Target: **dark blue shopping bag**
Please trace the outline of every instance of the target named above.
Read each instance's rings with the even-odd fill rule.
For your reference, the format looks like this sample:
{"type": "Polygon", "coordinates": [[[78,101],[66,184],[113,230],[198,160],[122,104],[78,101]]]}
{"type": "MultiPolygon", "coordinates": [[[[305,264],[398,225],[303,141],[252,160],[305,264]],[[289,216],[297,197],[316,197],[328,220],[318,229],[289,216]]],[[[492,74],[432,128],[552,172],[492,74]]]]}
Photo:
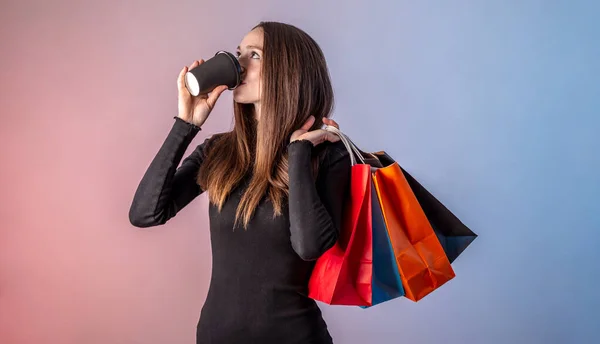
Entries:
{"type": "MultiPolygon", "coordinates": [[[[376,190],[374,184],[371,185],[372,193],[372,221],[373,255],[372,297],[372,304],[373,306],[389,300],[404,296],[404,292],[395,256],[390,241],[382,212],[376,190]]],[[[361,306],[361,308],[368,308],[372,306],[361,306]]]]}

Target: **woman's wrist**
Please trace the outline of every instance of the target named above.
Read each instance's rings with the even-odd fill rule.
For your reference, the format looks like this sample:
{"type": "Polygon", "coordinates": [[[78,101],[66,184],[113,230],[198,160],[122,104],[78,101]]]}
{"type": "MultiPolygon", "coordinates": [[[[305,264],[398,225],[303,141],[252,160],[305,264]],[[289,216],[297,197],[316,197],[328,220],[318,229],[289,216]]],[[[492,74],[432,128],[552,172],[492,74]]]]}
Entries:
{"type": "Polygon", "coordinates": [[[201,130],[201,128],[200,126],[193,123],[180,116],[176,116],[173,118],[188,125],[195,129],[200,130],[201,130]]]}
{"type": "Polygon", "coordinates": [[[299,143],[303,142],[306,143],[310,143],[314,148],[315,144],[311,140],[304,138],[296,138],[298,139],[291,140],[289,144],[295,143],[299,143]]]}

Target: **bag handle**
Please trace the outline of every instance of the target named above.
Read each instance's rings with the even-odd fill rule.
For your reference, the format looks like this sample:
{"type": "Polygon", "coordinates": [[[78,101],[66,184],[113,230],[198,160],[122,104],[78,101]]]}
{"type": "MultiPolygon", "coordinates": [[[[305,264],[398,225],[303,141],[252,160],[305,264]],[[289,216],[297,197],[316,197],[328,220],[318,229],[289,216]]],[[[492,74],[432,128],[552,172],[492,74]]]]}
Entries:
{"type": "MultiPolygon", "coordinates": [[[[356,155],[362,164],[366,164],[362,153],[347,135],[343,133],[337,127],[327,125],[324,129],[333,133],[337,135],[344,144],[349,153],[351,161],[351,167],[357,164],[355,156],[356,155]]],[[[371,154],[368,155],[371,155],[376,158],[376,157],[371,154]]]]}

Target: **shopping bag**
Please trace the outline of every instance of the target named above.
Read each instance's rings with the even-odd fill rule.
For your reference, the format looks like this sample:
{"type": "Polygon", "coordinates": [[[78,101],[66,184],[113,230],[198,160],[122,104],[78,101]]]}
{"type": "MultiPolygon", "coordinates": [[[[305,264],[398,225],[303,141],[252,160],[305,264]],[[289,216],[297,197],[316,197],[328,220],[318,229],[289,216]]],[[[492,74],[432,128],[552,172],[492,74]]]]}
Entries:
{"type": "MultiPolygon", "coordinates": [[[[389,239],[383,216],[375,188],[374,183],[371,184],[372,222],[373,254],[372,302],[372,306],[400,297],[404,296],[404,291],[393,249],[389,239]]],[[[370,306],[360,306],[366,308],[370,306]]]]}
{"type": "Polygon", "coordinates": [[[342,224],[337,242],[317,260],[309,280],[309,297],[316,300],[332,305],[372,306],[373,253],[372,248],[372,219],[371,212],[372,182],[370,170],[370,166],[365,164],[355,164],[352,158],[351,176],[349,197],[345,200],[342,224]]]}
{"type": "MultiPolygon", "coordinates": [[[[401,167],[402,172],[436,234],[451,264],[478,236],[459,219],[443,204],[425,188],[411,175],[403,168],[401,167]]],[[[384,166],[388,166],[396,162],[387,153],[383,151],[373,153],[384,166]]]]}
{"type": "Polygon", "coordinates": [[[397,261],[406,297],[414,301],[418,301],[456,276],[435,233],[406,180],[398,164],[394,164],[378,169],[374,174],[374,182],[381,205],[387,228],[397,261]]]}

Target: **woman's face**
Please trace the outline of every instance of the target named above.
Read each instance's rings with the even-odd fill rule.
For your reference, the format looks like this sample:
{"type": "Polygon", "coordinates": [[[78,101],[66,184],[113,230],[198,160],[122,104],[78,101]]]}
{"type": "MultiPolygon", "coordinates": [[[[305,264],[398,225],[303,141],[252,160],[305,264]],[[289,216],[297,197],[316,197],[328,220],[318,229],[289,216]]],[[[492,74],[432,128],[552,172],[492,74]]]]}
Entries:
{"type": "Polygon", "coordinates": [[[237,88],[233,90],[233,95],[234,101],[238,103],[259,105],[261,97],[261,69],[263,54],[263,32],[262,28],[256,28],[248,33],[243,39],[237,49],[237,54],[239,62],[242,67],[243,73],[242,83],[237,88]]]}

